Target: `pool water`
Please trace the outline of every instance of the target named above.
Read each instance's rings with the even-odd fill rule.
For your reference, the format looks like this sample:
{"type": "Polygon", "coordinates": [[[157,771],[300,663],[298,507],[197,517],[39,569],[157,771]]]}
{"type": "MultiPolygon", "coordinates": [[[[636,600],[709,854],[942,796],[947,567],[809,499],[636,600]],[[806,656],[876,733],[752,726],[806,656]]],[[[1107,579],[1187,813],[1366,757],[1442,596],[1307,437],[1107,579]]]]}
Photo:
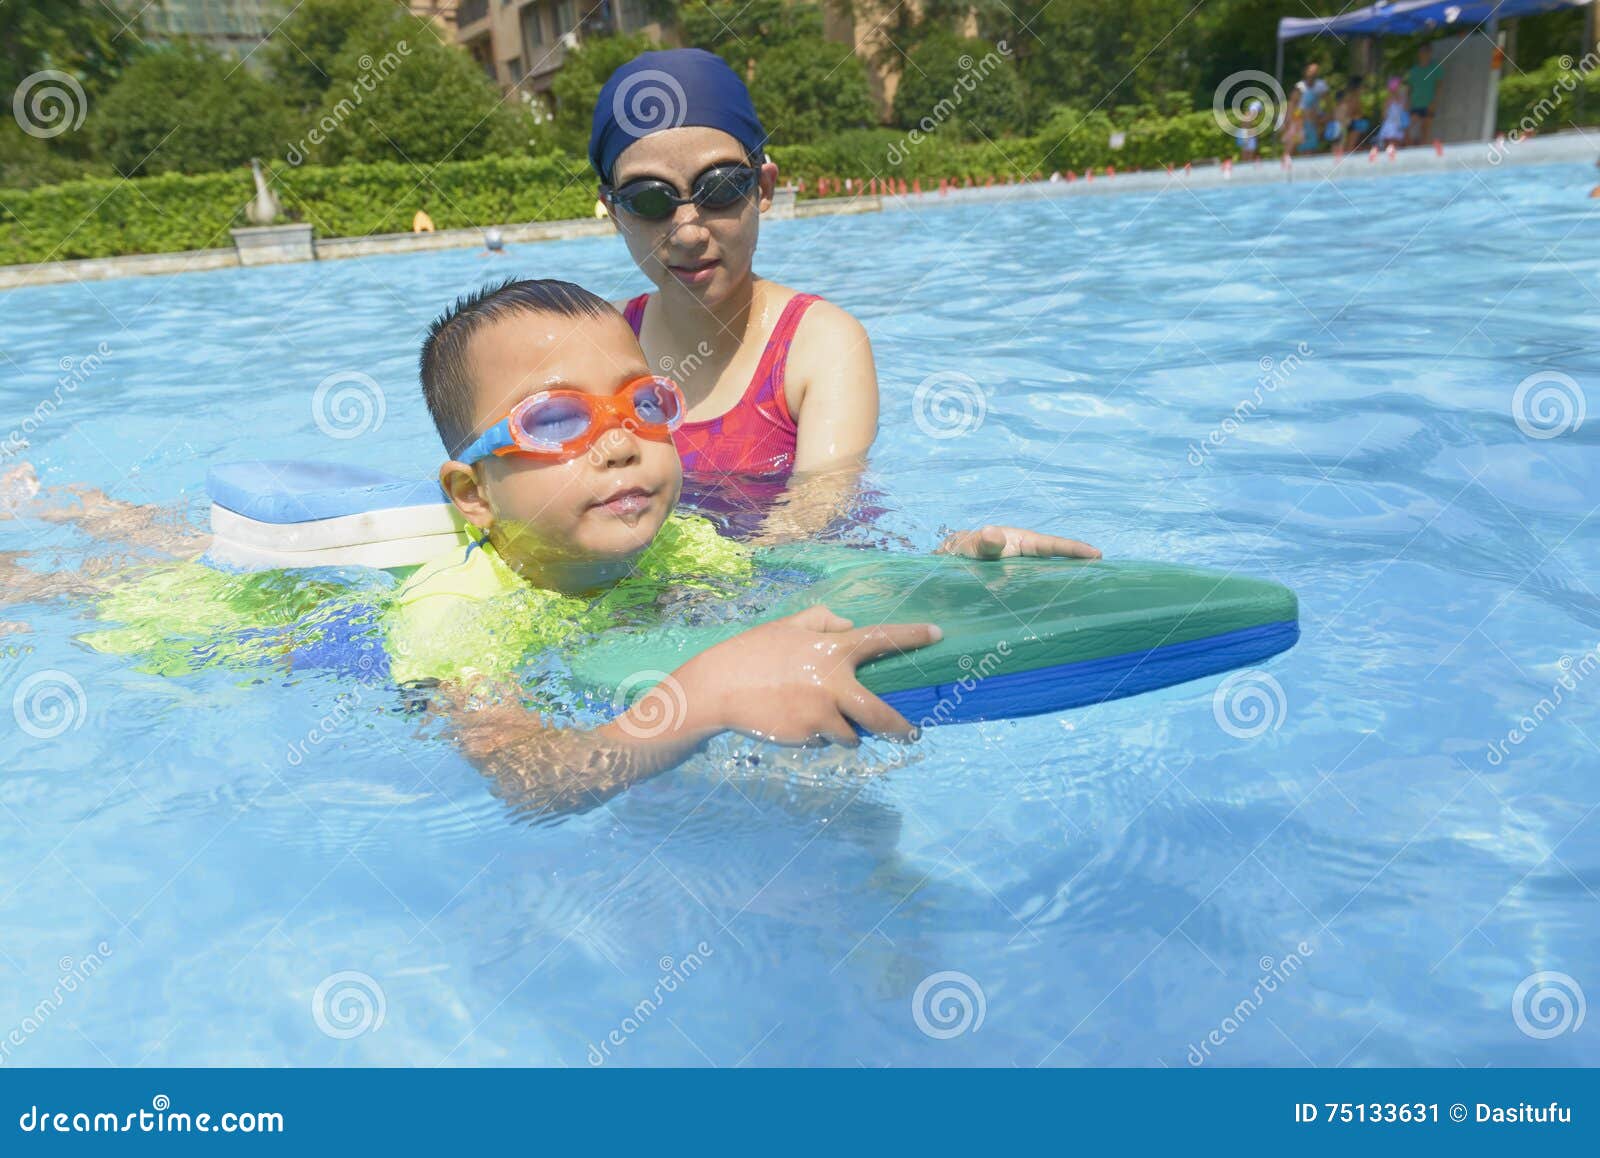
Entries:
{"type": "MultiPolygon", "coordinates": [[[[90,626],[81,600],[0,607],[0,696],[7,735],[0,762],[0,1062],[8,1065],[264,1064],[867,1065],[1563,1065],[1600,1063],[1600,1034],[1578,1012],[1600,988],[1600,567],[1598,423],[1573,421],[1600,377],[1600,223],[1584,166],[981,205],[768,224],[762,271],[845,305],[869,327],[884,383],[883,431],[871,459],[876,534],[932,547],[943,529],[998,521],[1074,534],[1114,556],[1191,563],[1277,579],[1300,593],[1303,640],[1258,670],[1054,716],[933,730],[909,757],[874,742],[854,756],[730,742],[581,816],[522,822],[438,731],[399,710],[394,694],[320,673],[210,670],[164,679],[74,640],[90,626]]],[[[502,274],[568,277],[615,298],[644,286],[610,238],[515,247],[499,262],[466,251],[29,289],[0,297],[0,427],[22,428],[46,483],[87,482],[203,520],[206,467],[249,457],[325,458],[424,475],[439,456],[414,380],[419,336],[449,297],[502,274]],[[354,411],[330,418],[330,391],[355,383],[354,411]],[[34,422],[39,402],[77,374],[55,411],[34,422]]],[[[71,527],[0,521],[0,551],[26,552],[27,567],[77,570],[105,553],[71,527]]]]}

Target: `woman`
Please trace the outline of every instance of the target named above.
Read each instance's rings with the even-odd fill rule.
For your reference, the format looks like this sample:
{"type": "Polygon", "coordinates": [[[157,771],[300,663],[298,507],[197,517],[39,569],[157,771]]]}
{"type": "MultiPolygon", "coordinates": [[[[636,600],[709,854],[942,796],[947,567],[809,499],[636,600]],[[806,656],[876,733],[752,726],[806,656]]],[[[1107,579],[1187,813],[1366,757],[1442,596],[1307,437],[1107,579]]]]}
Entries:
{"type": "Polygon", "coordinates": [[[647,52],[617,70],[603,87],[594,112],[589,158],[600,180],[600,196],[637,266],[657,289],[620,304],[653,366],[677,379],[688,401],[687,420],[674,436],[687,473],[723,479],[755,475],[771,487],[796,471],[833,480],[811,488],[813,508],[833,509],[877,435],[878,390],[870,343],[862,324],[833,304],[758,276],[753,268],[761,214],[771,203],[779,170],[763,154],[767,137],[743,82],[722,59],[701,49],[647,52]]]}

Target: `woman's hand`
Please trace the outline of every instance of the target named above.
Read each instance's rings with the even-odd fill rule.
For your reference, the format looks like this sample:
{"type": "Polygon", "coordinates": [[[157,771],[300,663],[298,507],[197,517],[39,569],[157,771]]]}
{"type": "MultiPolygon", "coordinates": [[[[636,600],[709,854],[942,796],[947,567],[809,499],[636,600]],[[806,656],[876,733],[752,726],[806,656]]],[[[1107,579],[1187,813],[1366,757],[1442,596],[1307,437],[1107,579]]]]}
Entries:
{"type": "Polygon", "coordinates": [[[688,732],[730,730],[783,744],[798,745],[829,741],[853,748],[860,743],[851,723],[877,735],[908,738],[915,733],[909,721],[858,682],[856,667],[880,656],[922,648],[943,638],[939,628],[930,624],[899,624],[862,628],[820,606],[751,629],[695,657],[668,677],[680,685],[688,732]]]}
{"type": "Polygon", "coordinates": [[[987,525],[977,530],[953,533],[941,544],[936,553],[954,555],[983,560],[1017,557],[1099,559],[1102,553],[1096,548],[1079,541],[1013,527],[987,525]]]}

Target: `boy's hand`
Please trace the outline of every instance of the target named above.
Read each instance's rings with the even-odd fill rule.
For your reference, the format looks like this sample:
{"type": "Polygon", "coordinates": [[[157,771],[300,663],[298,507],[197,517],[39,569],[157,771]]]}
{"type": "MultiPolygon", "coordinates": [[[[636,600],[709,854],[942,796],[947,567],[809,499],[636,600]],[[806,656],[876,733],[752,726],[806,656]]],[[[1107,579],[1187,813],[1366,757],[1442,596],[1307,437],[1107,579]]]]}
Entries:
{"type": "Polygon", "coordinates": [[[983,560],[1019,557],[1099,559],[1102,555],[1098,549],[1079,541],[1017,528],[989,525],[978,530],[955,533],[948,537],[936,552],[983,560]]]}
{"type": "Polygon", "coordinates": [[[845,619],[820,606],[754,628],[699,655],[672,674],[682,687],[693,728],[726,729],[792,746],[826,740],[852,748],[860,743],[851,722],[877,735],[910,738],[915,730],[901,714],[863,687],[856,677],[857,666],[880,656],[922,648],[943,638],[939,629],[932,624],[899,624],[857,629],[845,619]]]}

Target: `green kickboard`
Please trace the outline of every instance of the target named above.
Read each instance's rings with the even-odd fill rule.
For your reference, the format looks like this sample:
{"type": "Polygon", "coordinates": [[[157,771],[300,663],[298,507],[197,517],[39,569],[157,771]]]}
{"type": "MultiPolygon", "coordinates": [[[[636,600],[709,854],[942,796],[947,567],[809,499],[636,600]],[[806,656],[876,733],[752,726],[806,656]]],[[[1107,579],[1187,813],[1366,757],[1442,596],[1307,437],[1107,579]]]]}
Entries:
{"type": "MultiPolygon", "coordinates": [[[[941,627],[945,638],[928,648],[874,660],[859,669],[863,685],[902,709],[920,709],[963,685],[959,710],[941,710],[938,722],[1020,716],[1114,698],[1256,662],[1291,646],[1299,636],[1297,596],[1279,583],[1220,572],[1148,562],[1014,559],[986,562],[946,556],[895,555],[841,547],[811,546],[763,551],[759,561],[764,568],[803,573],[810,581],[769,608],[761,622],[822,604],[860,626],[928,621],[941,627]]],[[[669,672],[696,654],[754,624],[664,628],[598,641],[574,662],[574,674],[589,691],[607,697],[624,686],[636,697],[654,682],[640,673],[669,672]]]]}

